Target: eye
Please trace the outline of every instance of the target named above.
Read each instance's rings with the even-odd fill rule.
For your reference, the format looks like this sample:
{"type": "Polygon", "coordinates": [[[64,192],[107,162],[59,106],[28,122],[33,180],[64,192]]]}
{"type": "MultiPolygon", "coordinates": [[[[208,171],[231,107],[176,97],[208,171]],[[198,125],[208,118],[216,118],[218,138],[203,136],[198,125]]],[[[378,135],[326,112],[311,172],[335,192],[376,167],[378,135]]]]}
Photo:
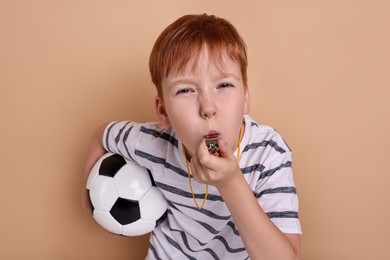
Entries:
{"type": "Polygon", "coordinates": [[[218,88],[226,88],[233,87],[233,85],[229,83],[222,83],[218,85],[218,88]]]}
{"type": "Polygon", "coordinates": [[[176,93],[176,95],[181,94],[185,94],[195,92],[190,88],[185,88],[178,90],[176,93]]]}

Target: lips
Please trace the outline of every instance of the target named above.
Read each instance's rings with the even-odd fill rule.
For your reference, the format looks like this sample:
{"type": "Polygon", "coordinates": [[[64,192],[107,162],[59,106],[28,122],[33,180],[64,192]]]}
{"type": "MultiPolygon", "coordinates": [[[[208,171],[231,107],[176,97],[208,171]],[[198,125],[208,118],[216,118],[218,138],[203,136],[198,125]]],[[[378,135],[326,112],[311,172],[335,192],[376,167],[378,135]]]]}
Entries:
{"type": "Polygon", "coordinates": [[[216,131],[209,131],[205,136],[206,139],[211,139],[218,138],[218,137],[220,134],[216,131]]]}

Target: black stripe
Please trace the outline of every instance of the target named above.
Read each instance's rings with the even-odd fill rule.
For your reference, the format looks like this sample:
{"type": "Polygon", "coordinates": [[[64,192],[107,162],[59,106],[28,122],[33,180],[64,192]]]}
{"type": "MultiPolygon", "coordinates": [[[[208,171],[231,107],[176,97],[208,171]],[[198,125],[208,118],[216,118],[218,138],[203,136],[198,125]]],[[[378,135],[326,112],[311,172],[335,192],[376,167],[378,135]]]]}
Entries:
{"type": "MultiPolygon", "coordinates": [[[[208,224],[204,222],[196,221],[198,223],[204,227],[208,231],[213,234],[217,234],[221,232],[219,231],[218,231],[212,227],[208,224]]],[[[233,222],[230,221],[226,224],[231,227],[233,232],[236,236],[240,236],[240,235],[233,222]]]]}
{"type": "MultiPolygon", "coordinates": [[[[181,230],[174,229],[170,227],[170,231],[179,233],[185,246],[186,246],[189,251],[194,252],[200,252],[204,251],[209,253],[214,259],[219,259],[217,255],[213,250],[209,248],[205,248],[197,251],[191,248],[188,242],[188,240],[185,232],[181,230]]],[[[221,236],[216,236],[211,240],[219,240],[224,246],[227,252],[232,253],[230,254],[238,253],[246,251],[247,250],[243,247],[237,248],[231,248],[225,238],[221,236]]],[[[181,252],[188,258],[190,258],[190,256],[184,252],[182,248],[171,238],[165,234],[163,233],[169,243],[176,248],[181,252]]],[[[207,245],[210,242],[204,243],[203,243],[196,238],[197,237],[191,237],[194,239],[199,243],[199,245],[203,247],[207,245]]],[[[234,223],[229,222],[229,226],[231,226],[236,231],[234,223]]],[[[172,215],[172,211],[168,209],[168,214],[172,215]]],[[[235,231],[235,234],[239,236],[238,232],[237,230],[237,234],[235,231]]]]}
{"type": "MultiPolygon", "coordinates": [[[[200,252],[205,251],[209,253],[215,260],[219,260],[219,258],[215,252],[211,249],[209,248],[205,248],[201,250],[197,250],[197,251],[190,248],[187,237],[186,238],[185,232],[179,230],[173,229],[171,229],[171,231],[175,231],[179,233],[185,246],[186,246],[189,251],[194,252],[200,252]]],[[[200,245],[203,246],[207,244],[201,243],[201,242],[197,240],[200,245]]]]}
{"type": "Polygon", "coordinates": [[[220,231],[217,230],[210,225],[204,222],[196,221],[196,222],[205,228],[209,233],[214,234],[214,235],[219,233],[220,231]]]}
{"type": "Polygon", "coordinates": [[[173,137],[170,135],[166,133],[162,133],[156,130],[147,128],[143,126],[141,126],[140,132],[154,136],[154,137],[163,139],[169,142],[174,145],[174,146],[178,148],[178,140],[173,137]]]}
{"type": "MultiPolygon", "coordinates": [[[[175,206],[178,206],[190,209],[195,211],[200,212],[205,215],[211,218],[221,220],[227,220],[231,218],[231,215],[225,216],[216,215],[216,214],[211,211],[204,208],[200,209],[199,209],[196,207],[189,206],[185,204],[169,202],[170,206],[175,209],[179,211],[181,211],[175,206]]],[[[192,195],[191,196],[192,198],[192,195]]]]}
{"type": "Polygon", "coordinates": [[[120,136],[121,138],[122,133],[126,127],[130,122],[128,122],[119,130],[118,134],[115,139],[115,142],[117,145],[120,140],[120,136]]]}
{"type": "Polygon", "coordinates": [[[256,199],[257,198],[261,198],[260,197],[266,194],[284,193],[287,193],[296,194],[296,188],[291,186],[287,187],[280,187],[271,189],[267,189],[255,194],[256,199]]]}
{"type": "Polygon", "coordinates": [[[154,163],[163,165],[166,168],[171,170],[184,177],[187,177],[187,172],[167,162],[165,158],[158,157],[142,151],[140,150],[135,150],[135,155],[136,155],[145,159],[149,161],[154,163]]]}
{"type": "Polygon", "coordinates": [[[106,136],[105,140],[106,144],[106,148],[107,148],[109,152],[113,152],[112,151],[109,146],[109,138],[111,130],[113,127],[113,126],[117,124],[117,122],[113,123],[110,126],[106,131],[106,136]]]}
{"type": "Polygon", "coordinates": [[[234,234],[238,236],[240,236],[238,229],[236,227],[234,222],[230,221],[226,224],[231,227],[234,234]]]}
{"type": "MultiPolygon", "coordinates": [[[[231,215],[225,216],[220,216],[204,208],[200,209],[186,205],[178,203],[174,203],[170,201],[168,201],[169,206],[174,209],[180,212],[182,212],[175,206],[179,206],[191,209],[195,211],[199,211],[209,217],[214,219],[221,220],[227,220],[231,219],[231,215]]],[[[234,234],[238,236],[240,236],[238,231],[235,225],[232,221],[228,221],[227,224],[227,225],[231,227],[234,234]]],[[[211,229],[215,231],[211,231],[207,226],[209,225],[202,222],[196,221],[198,223],[206,228],[210,233],[216,234],[219,233],[214,230],[216,229],[211,229]]]]}
{"type": "Polygon", "coordinates": [[[178,243],[171,238],[165,234],[164,235],[166,238],[169,244],[170,244],[185,255],[188,259],[195,260],[197,259],[185,253],[181,248],[178,243]]]}
{"type": "Polygon", "coordinates": [[[130,153],[126,144],[129,134],[133,128],[133,126],[132,126],[124,133],[123,140],[123,144],[127,153],[128,156],[132,161],[133,159],[130,153]]]}
{"type": "Polygon", "coordinates": [[[261,179],[272,176],[274,173],[283,168],[288,168],[292,166],[292,165],[291,161],[287,161],[287,162],[275,168],[271,169],[267,171],[262,172],[259,177],[259,179],[261,179]]]}
{"type": "Polygon", "coordinates": [[[278,145],[275,141],[271,140],[266,140],[259,143],[252,143],[250,144],[245,147],[242,153],[246,152],[252,149],[256,149],[259,147],[265,147],[269,146],[273,148],[278,152],[282,154],[286,152],[286,150],[285,150],[278,145]]]}
{"type": "MultiPolygon", "coordinates": [[[[156,186],[162,190],[166,191],[170,193],[178,195],[182,197],[188,198],[192,198],[192,194],[190,192],[179,189],[176,187],[168,185],[164,183],[158,182],[155,181],[156,186]]],[[[204,194],[198,194],[199,198],[200,196],[204,196],[202,198],[206,195],[204,194]]]]}
{"type": "Polygon", "coordinates": [[[265,168],[266,167],[261,164],[255,164],[257,165],[248,166],[244,168],[241,168],[242,173],[244,174],[251,173],[255,171],[259,171],[262,172],[265,168]]]}
{"type": "Polygon", "coordinates": [[[298,216],[298,212],[294,211],[284,211],[280,212],[268,212],[266,213],[269,218],[299,218],[298,216]]]}
{"type": "MultiPolygon", "coordinates": [[[[162,190],[178,195],[182,197],[188,198],[192,198],[193,197],[191,192],[186,191],[179,189],[176,187],[171,186],[164,183],[158,182],[155,181],[156,186],[162,190]]],[[[223,201],[222,197],[217,195],[212,194],[208,194],[207,201],[209,200],[212,201],[223,201]]],[[[205,193],[196,194],[197,193],[194,194],[196,199],[203,199],[205,195],[205,193]]],[[[198,211],[198,210],[195,206],[193,207],[187,206],[187,207],[198,211]]]]}
{"type": "MultiPolygon", "coordinates": [[[[153,254],[153,255],[156,260],[162,260],[158,255],[157,251],[156,250],[150,242],[149,244],[149,249],[153,254]]],[[[153,235],[155,236],[154,233],[153,235]]]]}
{"type": "MultiPolygon", "coordinates": [[[[225,246],[226,250],[230,253],[235,253],[245,251],[245,248],[240,248],[234,249],[230,247],[225,239],[221,236],[217,236],[212,239],[213,240],[220,240],[225,246]]],[[[183,238],[183,242],[185,238],[186,239],[184,231],[174,229],[170,227],[170,230],[173,231],[179,232],[183,238]]],[[[203,243],[197,239],[198,238],[192,237],[198,242],[200,246],[204,246],[208,244],[209,243],[203,243]]],[[[197,252],[188,247],[188,243],[187,246],[188,250],[192,251],[193,252],[197,252]]],[[[172,211],[168,211],[168,213],[172,215],[172,211]]],[[[237,235],[240,235],[238,234],[234,233],[237,235]]],[[[201,250],[199,251],[203,251],[205,250],[201,250]]]]}
{"type": "MultiPolygon", "coordinates": [[[[196,251],[190,248],[188,242],[187,238],[184,232],[180,230],[172,229],[169,230],[174,231],[180,233],[181,236],[183,241],[187,248],[189,250],[192,252],[198,252],[205,251],[209,253],[213,256],[214,256],[214,259],[219,259],[218,257],[212,249],[207,248],[200,250],[196,251]]],[[[217,236],[212,239],[214,240],[218,240],[222,242],[222,243],[225,247],[226,251],[227,251],[232,254],[235,253],[239,253],[247,250],[243,247],[237,248],[231,248],[225,239],[221,236],[217,236]]],[[[198,242],[201,246],[205,246],[207,244],[205,243],[201,243],[199,240],[198,242]]]]}
{"type": "Polygon", "coordinates": [[[246,250],[244,247],[240,248],[235,248],[237,249],[231,248],[230,247],[225,239],[221,236],[216,236],[214,239],[220,240],[224,245],[226,249],[229,253],[235,253],[242,252],[246,250]]]}
{"type": "Polygon", "coordinates": [[[199,224],[205,228],[209,233],[214,234],[214,235],[219,233],[219,231],[218,231],[210,225],[204,222],[199,221],[195,221],[199,224]]]}

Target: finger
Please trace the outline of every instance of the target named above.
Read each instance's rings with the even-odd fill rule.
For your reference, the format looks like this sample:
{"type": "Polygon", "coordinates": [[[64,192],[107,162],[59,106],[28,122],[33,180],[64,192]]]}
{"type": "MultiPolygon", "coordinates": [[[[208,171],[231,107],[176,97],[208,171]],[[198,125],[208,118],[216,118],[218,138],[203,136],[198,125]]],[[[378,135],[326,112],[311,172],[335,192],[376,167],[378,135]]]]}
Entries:
{"type": "Polygon", "coordinates": [[[203,171],[207,168],[209,168],[212,164],[213,166],[213,160],[215,160],[216,156],[211,154],[210,153],[208,148],[206,144],[206,139],[203,139],[201,143],[199,145],[195,154],[194,155],[194,159],[195,157],[197,164],[195,165],[199,165],[202,169],[203,171]]]}
{"type": "Polygon", "coordinates": [[[208,155],[209,155],[208,145],[207,147],[206,143],[206,139],[204,138],[203,138],[198,147],[197,151],[198,157],[202,158],[203,156],[208,155]]]}
{"type": "Polygon", "coordinates": [[[233,152],[232,154],[230,144],[221,138],[218,139],[219,152],[221,156],[222,157],[230,159],[233,159],[234,157],[233,152]]]}

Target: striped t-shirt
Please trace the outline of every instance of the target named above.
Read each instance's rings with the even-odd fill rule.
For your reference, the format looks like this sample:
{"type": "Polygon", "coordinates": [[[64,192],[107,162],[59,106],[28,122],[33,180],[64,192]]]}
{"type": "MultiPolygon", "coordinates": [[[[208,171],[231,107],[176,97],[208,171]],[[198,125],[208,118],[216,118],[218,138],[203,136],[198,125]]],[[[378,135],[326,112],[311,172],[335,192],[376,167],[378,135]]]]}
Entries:
{"type": "MultiPolygon", "coordinates": [[[[116,153],[133,160],[151,171],[156,185],[163,193],[169,205],[167,217],[155,228],[151,235],[147,259],[249,259],[234,221],[221,196],[215,187],[209,185],[209,194],[204,207],[200,210],[196,207],[189,188],[188,175],[181,142],[172,129],[160,129],[157,123],[136,123],[128,122],[114,122],[108,125],[105,131],[103,143],[106,150],[116,153]]],[[[251,190],[265,212],[272,221],[282,232],[300,234],[301,230],[298,214],[298,200],[292,174],[291,151],[282,138],[273,128],[258,124],[248,116],[244,116],[245,130],[241,143],[241,159],[239,163],[242,172],[251,190]]],[[[198,201],[202,201],[205,195],[205,185],[192,180],[193,191],[198,201]]]]}

